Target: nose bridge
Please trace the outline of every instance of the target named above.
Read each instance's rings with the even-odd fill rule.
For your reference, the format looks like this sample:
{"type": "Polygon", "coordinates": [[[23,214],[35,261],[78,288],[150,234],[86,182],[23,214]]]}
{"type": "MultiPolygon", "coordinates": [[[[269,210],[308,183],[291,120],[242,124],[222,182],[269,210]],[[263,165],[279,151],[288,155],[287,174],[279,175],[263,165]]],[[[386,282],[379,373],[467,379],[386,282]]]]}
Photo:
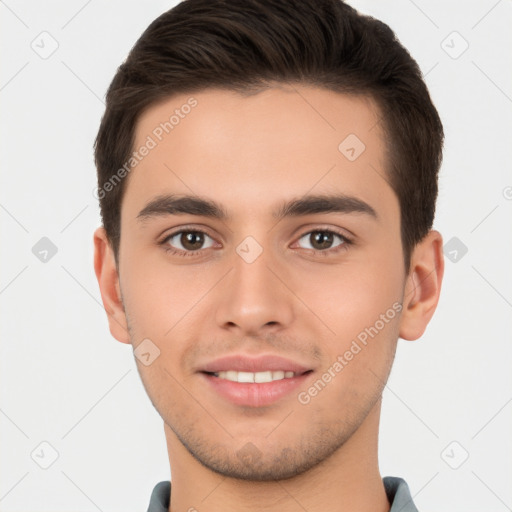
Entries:
{"type": "Polygon", "coordinates": [[[237,290],[246,290],[256,297],[260,293],[275,287],[273,276],[268,267],[272,265],[271,248],[261,246],[253,237],[247,237],[244,241],[239,244],[236,249],[236,255],[233,259],[233,284],[237,290]]]}
{"type": "Polygon", "coordinates": [[[278,263],[273,255],[269,244],[265,247],[252,237],[248,236],[236,247],[232,262],[232,270],[223,288],[217,309],[217,322],[222,327],[237,327],[244,332],[256,332],[263,328],[267,329],[270,325],[274,328],[286,327],[291,321],[293,314],[292,296],[276,276],[274,267],[279,267],[278,263]]]}

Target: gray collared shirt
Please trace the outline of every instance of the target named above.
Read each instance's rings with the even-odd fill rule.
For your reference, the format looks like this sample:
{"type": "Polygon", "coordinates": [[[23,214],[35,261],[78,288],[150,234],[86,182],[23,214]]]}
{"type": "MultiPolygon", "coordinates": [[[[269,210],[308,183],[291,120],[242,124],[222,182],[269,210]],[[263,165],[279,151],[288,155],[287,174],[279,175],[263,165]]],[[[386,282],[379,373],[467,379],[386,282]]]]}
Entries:
{"type": "MultiPolygon", "coordinates": [[[[391,505],[390,512],[418,512],[413,502],[408,485],[401,477],[383,477],[383,481],[388,499],[391,505]]],[[[168,512],[171,489],[170,481],[160,481],[154,488],[151,495],[149,506],[147,512],[168,512]]]]}

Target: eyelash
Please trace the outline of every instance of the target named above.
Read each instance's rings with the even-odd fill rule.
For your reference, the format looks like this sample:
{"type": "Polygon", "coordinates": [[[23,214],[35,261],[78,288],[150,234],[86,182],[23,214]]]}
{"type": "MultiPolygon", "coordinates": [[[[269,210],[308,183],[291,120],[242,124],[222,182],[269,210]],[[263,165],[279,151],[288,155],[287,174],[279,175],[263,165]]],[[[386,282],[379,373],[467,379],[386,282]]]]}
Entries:
{"type": "MultiPolygon", "coordinates": [[[[344,234],[332,229],[326,229],[318,228],[303,233],[298,239],[299,240],[306,235],[319,232],[333,234],[339,237],[343,242],[333,248],[323,250],[313,249],[304,249],[308,251],[312,251],[317,255],[324,257],[336,254],[340,252],[348,249],[348,247],[354,244],[353,240],[349,238],[344,234]]],[[[158,245],[162,245],[166,253],[183,257],[192,257],[197,255],[201,252],[205,251],[205,249],[199,249],[192,251],[185,251],[172,247],[167,244],[168,240],[180,234],[187,233],[201,233],[213,239],[205,230],[195,229],[182,229],[166,236],[158,245]]]]}

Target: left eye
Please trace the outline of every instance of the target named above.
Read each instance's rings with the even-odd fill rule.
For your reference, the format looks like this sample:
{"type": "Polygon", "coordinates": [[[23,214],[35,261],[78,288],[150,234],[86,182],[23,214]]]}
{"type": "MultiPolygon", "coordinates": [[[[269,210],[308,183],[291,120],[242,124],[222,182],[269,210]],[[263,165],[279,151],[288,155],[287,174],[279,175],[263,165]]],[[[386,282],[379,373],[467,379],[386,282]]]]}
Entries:
{"type": "Polygon", "coordinates": [[[327,249],[331,249],[349,242],[348,239],[341,235],[332,231],[326,230],[315,230],[307,233],[300,238],[299,242],[302,240],[306,240],[306,243],[310,245],[303,248],[309,249],[318,250],[322,251],[327,249]],[[333,245],[333,242],[336,237],[341,241],[335,245],[333,245]]]}
{"type": "Polygon", "coordinates": [[[193,251],[208,248],[213,246],[214,240],[205,233],[200,231],[181,231],[166,238],[163,242],[183,251],[193,251]],[[209,239],[209,244],[205,246],[205,238],[209,239]]]}

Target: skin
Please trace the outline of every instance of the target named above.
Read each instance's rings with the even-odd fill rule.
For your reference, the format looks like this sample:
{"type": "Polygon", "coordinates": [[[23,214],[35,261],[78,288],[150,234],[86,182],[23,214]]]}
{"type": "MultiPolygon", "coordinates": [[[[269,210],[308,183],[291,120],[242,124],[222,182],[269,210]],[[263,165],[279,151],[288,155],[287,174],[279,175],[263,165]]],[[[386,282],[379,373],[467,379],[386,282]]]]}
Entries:
{"type": "MultiPolygon", "coordinates": [[[[202,510],[215,511],[389,511],[389,506],[378,467],[377,443],[382,391],[391,369],[398,337],[411,341],[421,336],[437,307],[443,274],[442,236],[433,230],[413,250],[410,273],[404,270],[398,199],[386,180],[385,150],[377,107],[368,97],[352,97],[314,87],[278,85],[248,97],[231,91],[207,90],[193,95],[199,104],[131,171],[121,208],[121,237],[118,269],[103,227],[95,231],[95,269],[112,336],[134,347],[148,337],[161,353],[148,367],[135,358],[146,391],[164,422],[172,479],[170,511],[202,510]],[[204,363],[232,353],[281,355],[314,369],[301,390],[307,390],[351,345],[357,335],[373,324],[397,302],[403,307],[333,379],[306,404],[300,403],[295,392],[266,407],[242,407],[228,402],[205,383],[196,370],[204,363]],[[377,214],[331,212],[284,218],[277,222],[271,213],[285,201],[321,193],[344,193],[368,203],[377,214]],[[194,195],[217,201],[230,215],[229,221],[188,214],[154,217],[141,222],[136,216],[152,198],[165,193],[194,195]],[[158,243],[181,228],[205,230],[207,234],[194,257],[169,254],[158,243]],[[349,161],[337,148],[348,134],[356,134],[367,148],[354,162],[349,161]],[[264,252],[249,264],[235,250],[247,236],[254,237],[264,252]],[[330,246],[318,247],[311,233],[328,229],[351,237],[352,245],[335,235],[330,246]]],[[[149,108],[137,121],[135,148],[143,144],[149,134],[192,95],[177,95],[149,108]]],[[[166,246],[186,250],[182,237],[167,239],[166,246]]]]}

